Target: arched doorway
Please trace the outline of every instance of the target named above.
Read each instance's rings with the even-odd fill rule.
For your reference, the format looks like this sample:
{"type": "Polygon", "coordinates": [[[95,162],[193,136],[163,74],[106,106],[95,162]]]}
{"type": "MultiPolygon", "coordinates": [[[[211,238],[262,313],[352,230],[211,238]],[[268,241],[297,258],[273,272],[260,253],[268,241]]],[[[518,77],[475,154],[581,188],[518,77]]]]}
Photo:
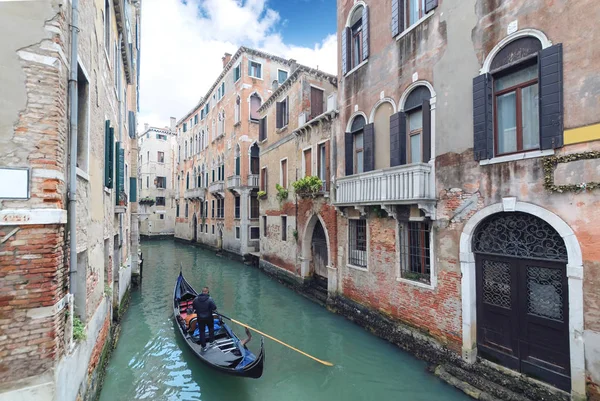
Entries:
{"type": "Polygon", "coordinates": [[[194,213],[193,216],[193,231],[192,240],[193,242],[197,242],[197,220],[196,213],[194,213]]]}
{"type": "Polygon", "coordinates": [[[312,264],[311,269],[315,279],[321,281],[327,281],[328,273],[327,269],[329,264],[328,257],[327,240],[324,229],[320,221],[317,219],[313,232],[311,243],[311,254],[312,264]]]}
{"type": "Polygon", "coordinates": [[[571,391],[570,339],[569,334],[569,286],[567,275],[568,254],[564,239],[550,224],[535,215],[515,211],[495,213],[481,221],[474,232],[471,244],[475,257],[477,320],[477,354],[482,357],[551,384],[566,391],[571,391]]]}

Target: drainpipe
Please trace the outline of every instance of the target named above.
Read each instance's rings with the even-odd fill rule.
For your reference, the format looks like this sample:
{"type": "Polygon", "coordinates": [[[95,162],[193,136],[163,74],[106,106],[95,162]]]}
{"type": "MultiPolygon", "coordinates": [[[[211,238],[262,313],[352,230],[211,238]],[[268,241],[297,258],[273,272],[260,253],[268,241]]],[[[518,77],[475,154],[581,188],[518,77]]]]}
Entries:
{"type": "Polygon", "coordinates": [[[68,92],[70,103],[70,158],[68,191],[68,227],[70,242],[69,276],[70,290],[71,294],[75,295],[77,291],[77,287],[74,278],[77,271],[76,208],[76,201],[77,179],[76,174],[77,164],[77,142],[78,100],[77,94],[78,74],[78,0],[72,0],[71,42],[71,53],[70,74],[68,92]]]}

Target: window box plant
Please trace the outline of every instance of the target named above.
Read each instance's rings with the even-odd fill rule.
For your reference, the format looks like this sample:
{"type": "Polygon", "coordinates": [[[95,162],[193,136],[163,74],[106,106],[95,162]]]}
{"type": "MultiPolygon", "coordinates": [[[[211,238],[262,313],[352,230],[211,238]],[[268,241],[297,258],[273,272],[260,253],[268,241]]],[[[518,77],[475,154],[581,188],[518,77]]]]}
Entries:
{"type": "Polygon", "coordinates": [[[301,197],[314,197],[322,192],[323,182],[319,177],[315,176],[306,176],[292,184],[297,195],[301,197]]]}

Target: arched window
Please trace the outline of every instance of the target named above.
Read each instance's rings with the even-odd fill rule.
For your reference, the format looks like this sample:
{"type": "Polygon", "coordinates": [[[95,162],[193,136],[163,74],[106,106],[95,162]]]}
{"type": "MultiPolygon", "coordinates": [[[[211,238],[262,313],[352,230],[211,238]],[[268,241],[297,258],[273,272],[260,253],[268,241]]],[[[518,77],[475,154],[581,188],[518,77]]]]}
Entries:
{"type": "Polygon", "coordinates": [[[250,149],[250,173],[253,174],[258,175],[260,170],[259,155],[259,148],[258,146],[255,142],[250,149]]]}
{"type": "Polygon", "coordinates": [[[197,180],[198,174],[197,169],[198,168],[194,167],[194,173],[192,186],[197,185],[197,180]]]}
{"type": "MultiPolygon", "coordinates": [[[[410,93],[406,99],[403,109],[405,122],[398,133],[398,140],[406,143],[406,155],[398,155],[397,160],[398,164],[413,163],[428,163],[431,157],[431,126],[430,103],[431,93],[427,87],[423,86],[416,86],[410,93]]],[[[392,140],[396,140],[395,136],[392,140]]],[[[397,165],[395,162],[391,164],[397,165]]]]}
{"type": "Polygon", "coordinates": [[[189,189],[190,187],[190,175],[188,171],[186,178],[186,189],[189,189]]]}
{"type": "Polygon", "coordinates": [[[360,4],[353,8],[348,20],[345,28],[342,32],[342,69],[344,74],[356,67],[363,61],[368,58],[369,50],[369,37],[368,8],[360,4]]]}
{"type": "Polygon", "coordinates": [[[196,148],[195,152],[198,154],[200,151],[199,133],[198,135],[197,133],[196,138],[196,148]]]}
{"type": "Polygon", "coordinates": [[[361,115],[357,115],[352,122],[350,132],[346,134],[346,144],[347,148],[346,157],[346,175],[360,174],[360,173],[364,172],[364,128],[366,124],[365,118],[361,115]],[[352,150],[349,153],[348,150],[352,150]]]}
{"type": "Polygon", "coordinates": [[[258,111],[262,104],[262,101],[259,95],[255,93],[253,93],[250,97],[250,119],[254,121],[258,121],[260,118],[258,111]]]}
{"type": "Polygon", "coordinates": [[[241,173],[241,163],[240,152],[240,148],[239,144],[237,144],[235,150],[235,175],[239,176],[241,173]]]}
{"type": "Polygon", "coordinates": [[[204,187],[205,177],[205,165],[203,164],[202,163],[201,172],[199,176],[199,186],[200,188],[204,187]]]}
{"type": "Polygon", "coordinates": [[[189,142],[185,141],[185,148],[184,159],[185,161],[188,157],[188,143],[189,142]]]}
{"type": "Polygon", "coordinates": [[[235,109],[235,122],[236,124],[241,121],[241,100],[240,96],[237,96],[236,100],[235,109]]]}
{"type": "Polygon", "coordinates": [[[384,101],[376,107],[374,115],[374,132],[377,138],[374,142],[374,169],[380,169],[390,167],[390,118],[394,112],[394,107],[389,101],[384,101]]]}

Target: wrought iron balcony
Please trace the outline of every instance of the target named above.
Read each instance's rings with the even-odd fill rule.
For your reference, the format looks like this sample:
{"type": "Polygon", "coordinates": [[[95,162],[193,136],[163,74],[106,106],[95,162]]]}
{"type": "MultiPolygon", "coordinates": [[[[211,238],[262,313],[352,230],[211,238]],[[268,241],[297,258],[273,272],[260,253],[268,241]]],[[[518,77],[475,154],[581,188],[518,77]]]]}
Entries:
{"type": "Polygon", "coordinates": [[[235,175],[227,178],[226,184],[226,188],[229,189],[239,188],[241,185],[241,178],[239,175],[235,175]]]}
{"type": "Polygon", "coordinates": [[[247,178],[247,183],[248,187],[257,188],[258,188],[259,184],[259,174],[249,174],[247,178]]]}
{"type": "Polygon", "coordinates": [[[224,191],[224,183],[221,179],[221,181],[217,181],[213,182],[209,185],[209,192],[214,194],[215,193],[223,193],[224,191]]]}
{"type": "Polygon", "coordinates": [[[204,200],[206,196],[206,188],[193,188],[195,189],[191,189],[185,190],[184,194],[184,198],[187,199],[197,199],[204,200]]]}
{"type": "Polygon", "coordinates": [[[421,201],[434,201],[435,197],[431,175],[431,165],[422,163],[415,163],[343,177],[337,180],[336,185],[335,206],[349,205],[392,204],[404,204],[417,203],[421,201]]]}

